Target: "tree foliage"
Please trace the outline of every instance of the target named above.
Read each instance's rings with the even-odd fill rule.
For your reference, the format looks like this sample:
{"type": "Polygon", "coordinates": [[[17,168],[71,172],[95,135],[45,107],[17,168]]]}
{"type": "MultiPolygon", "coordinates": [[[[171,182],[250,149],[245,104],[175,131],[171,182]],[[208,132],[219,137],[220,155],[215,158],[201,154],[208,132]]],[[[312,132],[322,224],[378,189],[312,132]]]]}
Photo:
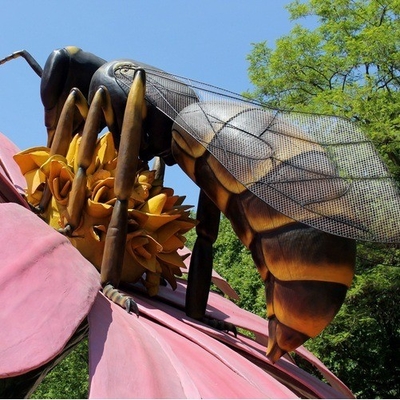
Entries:
{"type": "Polygon", "coordinates": [[[399,267],[378,266],[372,270],[356,275],[352,286],[348,293],[346,301],[333,322],[322,334],[308,343],[307,347],[337,374],[352,390],[355,395],[360,398],[398,398],[400,391],[400,383],[399,379],[400,369],[400,314],[398,308],[400,297],[400,271],[399,267]]]}
{"type": "Polygon", "coordinates": [[[273,107],[344,116],[357,122],[368,131],[371,138],[377,146],[395,174],[400,177],[399,127],[400,121],[400,0],[311,0],[307,2],[295,0],[288,7],[292,20],[305,20],[311,18],[319,23],[315,29],[306,28],[298,23],[289,34],[278,39],[274,49],[268,47],[267,42],[256,43],[248,57],[250,63],[249,76],[256,89],[247,95],[273,107]]]}

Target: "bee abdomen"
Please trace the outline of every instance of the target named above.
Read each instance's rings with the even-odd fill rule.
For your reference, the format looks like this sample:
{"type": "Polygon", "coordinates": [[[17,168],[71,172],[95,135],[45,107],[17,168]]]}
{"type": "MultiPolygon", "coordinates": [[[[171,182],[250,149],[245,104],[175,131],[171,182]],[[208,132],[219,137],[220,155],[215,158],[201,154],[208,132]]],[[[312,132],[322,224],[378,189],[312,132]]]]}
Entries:
{"type": "Polygon", "coordinates": [[[268,317],[269,321],[269,339],[267,351],[268,358],[273,362],[277,361],[284,353],[292,351],[302,344],[309,338],[317,336],[333,319],[343,303],[347,290],[347,286],[332,282],[310,281],[281,281],[270,275],[266,285],[268,317]]]}
{"type": "Polygon", "coordinates": [[[267,355],[270,360],[274,362],[285,353],[293,350],[305,342],[308,338],[317,336],[333,319],[343,303],[347,290],[351,283],[354,274],[355,254],[355,241],[324,233],[299,223],[276,230],[258,234],[253,245],[253,256],[260,269],[266,268],[268,272],[265,280],[267,303],[267,314],[269,321],[269,340],[267,355]]]}
{"type": "MultiPolygon", "coordinates": [[[[266,356],[274,363],[285,353],[294,350],[309,338],[317,335],[331,322],[344,300],[347,289],[350,285],[354,274],[355,256],[355,241],[319,231],[301,222],[304,218],[303,214],[298,214],[296,220],[277,211],[252,193],[242,185],[212,156],[203,147],[195,146],[196,154],[191,146],[181,147],[176,143],[174,154],[180,165],[229,219],[235,232],[245,246],[249,248],[262,279],[265,283],[267,300],[267,315],[269,319],[269,342],[266,356]],[[190,155],[186,147],[191,149],[190,155]]],[[[195,140],[187,136],[183,135],[189,142],[195,140]]],[[[336,213],[342,213],[343,209],[336,209],[336,213]]]]}
{"type": "Polygon", "coordinates": [[[273,362],[277,361],[283,354],[294,350],[308,339],[317,335],[330,323],[342,305],[348,288],[351,284],[354,273],[355,257],[355,242],[356,241],[322,232],[287,217],[272,208],[248,192],[244,192],[238,195],[231,195],[228,215],[239,237],[252,239],[248,246],[260,274],[265,283],[267,302],[267,314],[269,321],[269,343],[266,356],[273,362]]]}

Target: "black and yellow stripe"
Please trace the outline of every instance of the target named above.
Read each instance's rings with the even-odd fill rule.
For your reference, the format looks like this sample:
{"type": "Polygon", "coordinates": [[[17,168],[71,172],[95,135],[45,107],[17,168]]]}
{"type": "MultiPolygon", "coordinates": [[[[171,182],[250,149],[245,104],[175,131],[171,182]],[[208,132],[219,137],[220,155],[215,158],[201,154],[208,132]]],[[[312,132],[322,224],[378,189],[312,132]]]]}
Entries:
{"type": "MultiPolygon", "coordinates": [[[[230,221],[235,232],[244,245],[249,248],[256,266],[265,284],[269,325],[269,339],[267,355],[272,362],[276,361],[285,353],[293,350],[302,344],[309,338],[318,335],[332,320],[340,308],[353,278],[356,249],[354,240],[322,232],[277,211],[253,194],[243,185],[203,146],[184,130],[175,125],[172,148],[174,156],[180,166],[198,185],[226,216],[230,221]]],[[[338,209],[336,213],[340,214],[344,210],[338,209]]]]}

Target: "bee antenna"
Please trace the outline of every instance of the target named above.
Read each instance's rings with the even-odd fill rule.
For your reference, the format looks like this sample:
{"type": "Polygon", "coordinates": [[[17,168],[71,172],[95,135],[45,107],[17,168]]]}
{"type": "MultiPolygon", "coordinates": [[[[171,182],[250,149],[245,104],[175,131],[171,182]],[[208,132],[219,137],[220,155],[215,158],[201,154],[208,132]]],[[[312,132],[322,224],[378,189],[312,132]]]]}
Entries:
{"type": "Polygon", "coordinates": [[[21,50],[15,52],[8,56],[0,60],[0,65],[5,63],[16,58],[21,57],[25,59],[34,71],[39,77],[42,77],[43,70],[36,60],[32,57],[30,53],[25,50],[21,50]]]}

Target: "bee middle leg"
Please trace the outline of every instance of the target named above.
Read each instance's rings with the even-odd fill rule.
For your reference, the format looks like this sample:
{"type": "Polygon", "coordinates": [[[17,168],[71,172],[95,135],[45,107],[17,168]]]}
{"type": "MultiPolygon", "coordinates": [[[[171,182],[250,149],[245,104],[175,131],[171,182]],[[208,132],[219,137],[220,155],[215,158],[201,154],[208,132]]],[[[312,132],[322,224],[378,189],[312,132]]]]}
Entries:
{"type": "Polygon", "coordinates": [[[127,232],[128,202],[133,190],[137,167],[142,129],[142,122],[146,115],[145,90],[145,74],[143,70],[137,70],[135,74],[126,105],[121,133],[121,138],[115,180],[114,191],[117,199],[113,211],[110,223],[107,231],[104,250],[101,267],[101,283],[103,288],[103,292],[108,298],[121,306],[126,308],[128,312],[134,312],[139,316],[139,311],[137,305],[133,299],[129,296],[124,295],[117,289],[120,283],[127,232]]]}

